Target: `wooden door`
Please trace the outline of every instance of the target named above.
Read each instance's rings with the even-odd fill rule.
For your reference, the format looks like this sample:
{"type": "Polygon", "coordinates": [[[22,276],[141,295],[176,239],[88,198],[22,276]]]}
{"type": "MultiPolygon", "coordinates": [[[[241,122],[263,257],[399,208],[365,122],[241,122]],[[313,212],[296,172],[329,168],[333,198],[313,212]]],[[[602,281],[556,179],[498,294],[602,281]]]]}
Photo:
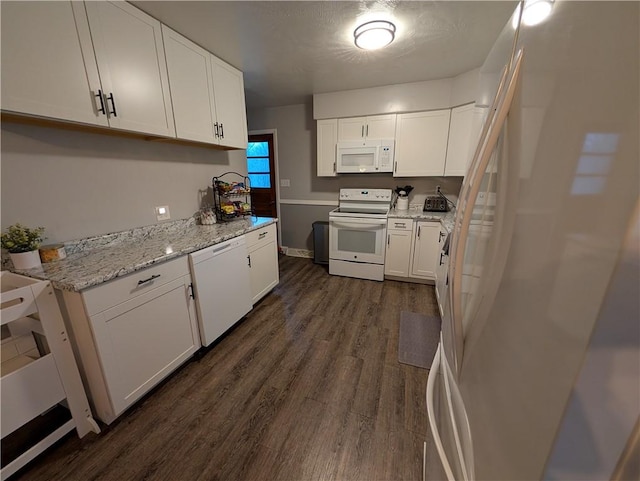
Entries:
{"type": "Polygon", "coordinates": [[[275,155],[273,134],[257,134],[255,135],[250,135],[247,150],[247,169],[251,187],[251,197],[254,216],[277,218],[276,191],[275,164],[275,155]]]}

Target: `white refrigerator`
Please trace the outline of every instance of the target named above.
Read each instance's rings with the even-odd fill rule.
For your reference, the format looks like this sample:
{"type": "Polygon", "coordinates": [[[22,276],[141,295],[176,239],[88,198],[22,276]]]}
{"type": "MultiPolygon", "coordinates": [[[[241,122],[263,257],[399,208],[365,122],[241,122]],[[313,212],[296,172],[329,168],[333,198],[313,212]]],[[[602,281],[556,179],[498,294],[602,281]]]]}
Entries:
{"type": "Polygon", "coordinates": [[[429,375],[426,397],[431,431],[426,447],[425,477],[429,479],[484,480],[595,480],[637,478],[640,453],[640,295],[639,118],[640,2],[585,2],[556,0],[546,21],[526,26],[518,8],[493,47],[479,74],[478,108],[484,127],[461,192],[451,242],[447,304],[444,309],[441,343],[429,375]]]}

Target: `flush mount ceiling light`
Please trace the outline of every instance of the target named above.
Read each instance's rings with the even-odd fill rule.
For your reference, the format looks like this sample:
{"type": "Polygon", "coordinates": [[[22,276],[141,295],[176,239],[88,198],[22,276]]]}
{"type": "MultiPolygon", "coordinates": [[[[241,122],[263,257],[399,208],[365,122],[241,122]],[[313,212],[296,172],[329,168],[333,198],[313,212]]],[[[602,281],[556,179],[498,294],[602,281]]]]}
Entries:
{"type": "Polygon", "coordinates": [[[374,50],[384,47],[389,44],[394,40],[396,29],[394,24],[385,20],[377,20],[364,23],[357,27],[354,32],[354,41],[356,46],[362,49],[369,50],[374,50]]]}
{"type": "MultiPolygon", "coordinates": [[[[522,14],[522,23],[527,26],[534,26],[544,21],[551,13],[554,0],[526,0],[524,3],[524,10],[522,14]]],[[[520,3],[517,8],[516,13],[514,16],[514,29],[517,23],[520,12],[520,3]]]]}

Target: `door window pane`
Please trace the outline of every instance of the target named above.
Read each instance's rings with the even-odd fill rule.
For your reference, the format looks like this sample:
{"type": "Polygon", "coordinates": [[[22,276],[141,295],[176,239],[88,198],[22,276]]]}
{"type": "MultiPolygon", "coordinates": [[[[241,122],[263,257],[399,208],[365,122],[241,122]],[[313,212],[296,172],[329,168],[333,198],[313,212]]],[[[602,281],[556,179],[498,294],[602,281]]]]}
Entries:
{"type": "Polygon", "coordinates": [[[270,175],[268,174],[263,174],[249,173],[248,175],[250,182],[251,188],[271,188],[270,175]]]}
{"type": "Polygon", "coordinates": [[[269,153],[268,142],[264,141],[258,142],[249,142],[247,150],[247,157],[268,157],[269,153]]]}
{"type": "Polygon", "coordinates": [[[270,173],[269,162],[269,157],[258,157],[252,158],[248,157],[247,160],[248,171],[251,173],[270,173]]]}

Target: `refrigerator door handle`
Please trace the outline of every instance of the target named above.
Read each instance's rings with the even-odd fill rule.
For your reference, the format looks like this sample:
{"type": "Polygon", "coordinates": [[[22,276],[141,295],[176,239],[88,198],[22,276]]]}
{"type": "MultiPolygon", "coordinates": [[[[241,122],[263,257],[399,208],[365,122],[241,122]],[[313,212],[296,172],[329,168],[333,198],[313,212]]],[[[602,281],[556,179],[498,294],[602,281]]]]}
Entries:
{"type": "Polygon", "coordinates": [[[448,481],[456,481],[452,470],[444,449],[435,417],[434,404],[434,395],[436,379],[440,369],[441,347],[441,342],[438,346],[428,377],[426,392],[427,411],[429,424],[433,435],[433,439],[444,470],[448,481]]]}

